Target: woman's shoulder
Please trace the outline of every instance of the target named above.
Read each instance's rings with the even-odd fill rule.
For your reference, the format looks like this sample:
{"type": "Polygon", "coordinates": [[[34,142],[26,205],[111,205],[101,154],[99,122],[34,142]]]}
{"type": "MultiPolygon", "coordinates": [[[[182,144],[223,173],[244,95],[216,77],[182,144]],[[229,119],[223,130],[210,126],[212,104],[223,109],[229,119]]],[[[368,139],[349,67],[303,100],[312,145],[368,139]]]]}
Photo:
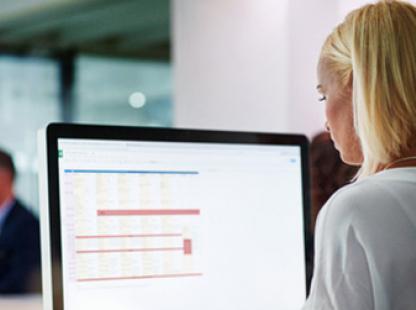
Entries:
{"type": "Polygon", "coordinates": [[[345,186],[336,192],[328,201],[322,210],[322,216],[328,224],[339,226],[363,225],[380,224],[380,221],[391,220],[399,216],[414,216],[416,219],[416,207],[414,207],[416,199],[416,168],[410,169],[394,169],[395,171],[386,171],[345,186]]]}
{"type": "Polygon", "coordinates": [[[367,179],[355,182],[347,185],[341,188],[335,192],[327,202],[323,208],[327,211],[331,210],[332,212],[336,210],[336,211],[344,213],[344,215],[351,214],[357,211],[357,209],[367,207],[371,208],[373,200],[378,200],[380,196],[384,193],[383,189],[379,186],[378,182],[372,178],[367,178],[367,179]]]}
{"type": "Polygon", "coordinates": [[[334,193],[321,210],[318,219],[318,227],[321,222],[324,226],[337,227],[339,231],[342,228],[348,229],[356,219],[358,215],[369,212],[369,210],[373,209],[375,204],[378,204],[377,198],[382,194],[382,190],[373,182],[367,182],[361,181],[359,182],[350,184],[343,187],[334,193]]]}
{"type": "Polygon", "coordinates": [[[371,207],[372,205],[368,203],[374,200],[382,202],[387,198],[391,196],[397,196],[397,194],[408,193],[416,193],[416,168],[402,168],[398,169],[394,169],[383,171],[381,172],[345,186],[336,192],[330,200],[336,201],[338,203],[346,202],[358,205],[362,204],[371,207]]]}

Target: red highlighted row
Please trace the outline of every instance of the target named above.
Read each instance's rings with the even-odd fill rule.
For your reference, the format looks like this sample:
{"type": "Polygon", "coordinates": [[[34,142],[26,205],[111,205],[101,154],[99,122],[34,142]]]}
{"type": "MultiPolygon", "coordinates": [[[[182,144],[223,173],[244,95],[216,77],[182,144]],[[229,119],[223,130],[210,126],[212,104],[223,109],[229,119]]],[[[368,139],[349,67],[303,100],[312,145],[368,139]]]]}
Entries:
{"type": "Polygon", "coordinates": [[[119,210],[109,209],[100,209],[96,211],[98,216],[167,216],[165,215],[171,216],[196,215],[200,215],[200,209],[130,209],[123,209],[119,210]]]}
{"type": "Polygon", "coordinates": [[[160,252],[179,251],[183,251],[184,255],[192,255],[192,240],[190,239],[184,239],[183,242],[183,247],[176,247],[154,248],[136,248],[114,249],[101,249],[83,250],[79,250],[75,252],[78,254],[86,254],[109,253],[118,253],[141,252],[160,252]]]}
{"type": "Polygon", "coordinates": [[[90,278],[82,278],[76,280],[79,282],[88,282],[105,281],[126,280],[150,279],[165,278],[191,277],[201,276],[204,274],[200,273],[185,273],[181,274],[168,274],[152,275],[134,276],[116,277],[112,277],[90,278]]]}
{"type": "Polygon", "coordinates": [[[180,237],[183,235],[180,233],[160,233],[158,234],[125,234],[105,235],[79,235],[74,238],[79,239],[96,239],[115,238],[141,238],[162,237],[180,237]]]}
{"type": "Polygon", "coordinates": [[[173,247],[169,248],[136,248],[116,249],[112,249],[82,250],[76,251],[77,254],[86,254],[105,253],[117,253],[138,252],[158,252],[177,251],[181,251],[185,250],[181,247],[173,247]]]}

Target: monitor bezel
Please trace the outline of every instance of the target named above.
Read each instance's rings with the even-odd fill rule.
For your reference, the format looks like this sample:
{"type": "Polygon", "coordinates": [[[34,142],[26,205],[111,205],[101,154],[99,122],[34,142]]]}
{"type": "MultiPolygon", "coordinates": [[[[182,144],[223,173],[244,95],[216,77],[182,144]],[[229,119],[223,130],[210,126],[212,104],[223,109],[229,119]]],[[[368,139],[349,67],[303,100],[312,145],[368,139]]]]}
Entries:
{"type": "Polygon", "coordinates": [[[309,171],[308,140],[304,135],[294,134],[284,134],[257,132],[204,130],[177,128],[130,127],[126,126],[88,125],[58,123],[52,123],[46,127],[46,151],[48,187],[48,210],[51,275],[51,284],[52,304],[54,310],[64,309],[64,304],[61,233],[61,222],[59,186],[58,151],[58,139],[66,138],[71,139],[87,139],[137,141],[180,142],[244,144],[277,145],[299,146],[301,151],[301,168],[303,192],[303,215],[304,245],[305,251],[304,256],[305,262],[306,296],[309,292],[310,282],[307,272],[307,258],[311,254],[310,235],[310,197],[309,190],[310,186],[309,171]]]}

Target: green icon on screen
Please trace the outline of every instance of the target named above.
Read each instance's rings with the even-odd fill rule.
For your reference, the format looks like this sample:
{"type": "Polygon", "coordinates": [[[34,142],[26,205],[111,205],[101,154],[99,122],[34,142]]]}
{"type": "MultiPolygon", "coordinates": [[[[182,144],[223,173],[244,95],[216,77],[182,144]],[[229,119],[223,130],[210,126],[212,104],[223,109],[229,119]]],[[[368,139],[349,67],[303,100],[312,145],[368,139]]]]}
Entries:
{"type": "Polygon", "coordinates": [[[63,150],[58,150],[58,158],[63,158],[63,150]]]}

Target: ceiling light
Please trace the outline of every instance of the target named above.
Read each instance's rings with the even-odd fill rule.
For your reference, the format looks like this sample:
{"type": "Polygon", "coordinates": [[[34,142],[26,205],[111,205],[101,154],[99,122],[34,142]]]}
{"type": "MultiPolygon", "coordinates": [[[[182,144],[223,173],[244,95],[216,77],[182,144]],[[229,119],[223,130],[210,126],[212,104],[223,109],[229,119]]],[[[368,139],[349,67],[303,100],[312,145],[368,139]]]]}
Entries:
{"type": "Polygon", "coordinates": [[[142,108],[145,104],[146,103],[146,99],[145,95],[141,92],[133,92],[129,97],[129,103],[131,106],[132,107],[136,109],[142,108]]]}

